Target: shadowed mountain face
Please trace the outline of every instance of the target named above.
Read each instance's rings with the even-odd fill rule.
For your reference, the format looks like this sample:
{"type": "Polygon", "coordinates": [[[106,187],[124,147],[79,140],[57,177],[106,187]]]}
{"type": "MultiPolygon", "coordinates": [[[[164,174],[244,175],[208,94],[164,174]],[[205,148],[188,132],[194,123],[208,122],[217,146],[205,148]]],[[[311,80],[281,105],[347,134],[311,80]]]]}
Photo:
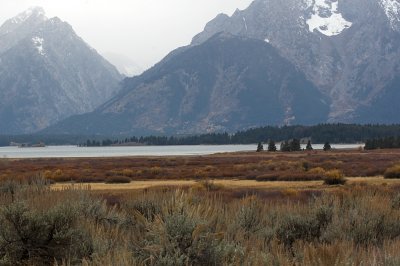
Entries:
{"type": "Polygon", "coordinates": [[[278,54],[277,50],[265,42],[223,34],[218,34],[200,45],[181,49],[175,52],[153,68],[138,77],[125,80],[124,89],[121,93],[91,114],[73,117],[49,129],[53,133],[105,133],[109,134],[130,133],[194,133],[227,130],[232,131],[260,125],[290,123],[309,124],[326,121],[329,110],[329,106],[315,86],[304,78],[306,77],[288,61],[278,54]]]}
{"type": "Polygon", "coordinates": [[[41,8],[32,8],[5,22],[0,28],[0,134],[10,134],[30,133],[44,128],[71,115],[92,111],[115,93],[121,77],[117,70],[75,34],[71,26],[57,18],[48,19],[41,8]]]}

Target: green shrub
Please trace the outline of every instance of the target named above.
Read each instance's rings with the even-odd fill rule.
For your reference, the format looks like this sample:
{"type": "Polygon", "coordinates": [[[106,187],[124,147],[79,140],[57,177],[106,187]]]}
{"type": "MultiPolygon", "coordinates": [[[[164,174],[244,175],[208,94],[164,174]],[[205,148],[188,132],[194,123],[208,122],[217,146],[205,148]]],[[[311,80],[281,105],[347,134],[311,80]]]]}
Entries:
{"type": "Polygon", "coordinates": [[[291,214],[284,216],[277,228],[276,232],[276,236],[279,241],[284,244],[284,246],[288,248],[292,247],[295,241],[300,240],[309,242],[317,240],[320,238],[323,232],[332,221],[333,211],[331,207],[321,206],[312,213],[308,215],[301,215],[291,214]]]}
{"type": "Polygon", "coordinates": [[[97,199],[93,199],[89,197],[83,197],[80,201],[78,207],[77,207],[79,212],[83,217],[87,219],[92,223],[107,226],[120,226],[125,227],[133,225],[132,219],[123,212],[119,212],[115,206],[111,208],[107,206],[106,201],[102,201],[97,199]]]}
{"type": "Polygon", "coordinates": [[[280,223],[277,229],[276,233],[277,239],[287,247],[292,247],[292,246],[296,240],[310,241],[316,236],[318,232],[316,227],[312,220],[312,219],[298,215],[287,215],[280,223]]]}
{"type": "Polygon", "coordinates": [[[382,239],[384,236],[384,221],[383,216],[374,215],[368,216],[369,217],[365,217],[364,221],[360,221],[352,223],[352,228],[350,231],[350,235],[355,244],[360,245],[374,244],[375,245],[381,243],[382,239]]]}
{"type": "Polygon", "coordinates": [[[86,232],[81,229],[77,222],[79,216],[75,210],[67,206],[57,207],[45,212],[31,211],[25,203],[17,202],[1,209],[0,214],[0,256],[2,264],[36,264],[34,265],[51,264],[54,260],[61,261],[66,258],[72,262],[79,262],[82,258],[91,256],[92,251],[92,244],[91,239],[86,232]]]}
{"type": "Polygon", "coordinates": [[[0,192],[4,194],[9,194],[13,203],[17,192],[22,188],[21,184],[13,180],[6,180],[0,183],[0,192]]]}
{"type": "Polygon", "coordinates": [[[152,261],[151,265],[216,265],[221,265],[225,262],[234,260],[240,256],[238,247],[233,246],[223,241],[223,235],[211,232],[210,227],[205,224],[200,222],[184,213],[176,212],[165,216],[164,221],[157,221],[148,228],[145,241],[140,249],[135,248],[135,254],[144,261],[152,261]]]}
{"type": "Polygon", "coordinates": [[[396,165],[394,166],[393,166],[387,169],[384,174],[384,177],[388,179],[395,179],[400,178],[400,165],[396,165]]]}
{"type": "Polygon", "coordinates": [[[398,194],[393,198],[391,203],[393,204],[391,205],[393,209],[398,209],[396,210],[400,209],[400,193],[398,194]]]}
{"type": "Polygon", "coordinates": [[[260,230],[262,227],[262,209],[259,203],[255,198],[251,197],[244,199],[236,216],[236,220],[238,225],[247,233],[253,233],[260,230]]]}

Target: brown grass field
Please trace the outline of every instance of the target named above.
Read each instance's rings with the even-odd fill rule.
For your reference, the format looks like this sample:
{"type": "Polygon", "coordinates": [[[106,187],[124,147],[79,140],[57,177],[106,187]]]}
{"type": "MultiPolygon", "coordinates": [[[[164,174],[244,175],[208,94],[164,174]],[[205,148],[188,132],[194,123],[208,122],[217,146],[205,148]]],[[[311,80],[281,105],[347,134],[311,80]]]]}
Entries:
{"type": "Polygon", "coordinates": [[[7,265],[200,265],[310,265],[314,266],[349,265],[400,265],[400,177],[400,150],[381,150],[369,152],[354,150],[347,151],[282,153],[238,153],[185,157],[140,157],[76,159],[0,159],[0,265],[7,265]],[[347,182],[338,185],[344,178],[347,182]]]}
{"type": "Polygon", "coordinates": [[[0,159],[0,179],[23,179],[38,175],[55,182],[77,182],[82,183],[107,182],[111,183],[150,180],[193,180],[212,179],[216,180],[229,179],[268,181],[299,181],[322,180],[321,169],[327,171],[338,168],[346,177],[369,177],[382,176],[387,168],[400,163],[400,150],[385,150],[369,151],[347,150],[326,152],[321,151],[290,153],[270,153],[266,152],[260,153],[241,153],[221,154],[206,156],[169,157],[139,157],[105,158],[48,159],[0,159]]]}

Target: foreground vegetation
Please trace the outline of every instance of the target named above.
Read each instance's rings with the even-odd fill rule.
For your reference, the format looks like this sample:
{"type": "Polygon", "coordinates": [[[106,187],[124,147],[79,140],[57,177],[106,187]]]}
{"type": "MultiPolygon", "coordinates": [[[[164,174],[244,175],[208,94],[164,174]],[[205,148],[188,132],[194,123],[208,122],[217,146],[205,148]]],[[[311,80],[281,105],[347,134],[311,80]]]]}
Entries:
{"type": "Polygon", "coordinates": [[[400,191],[398,186],[367,185],[350,185],[340,186],[333,190],[232,191],[208,182],[201,182],[186,189],[160,188],[114,194],[101,194],[92,192],[84,187],[52,191],[42,178],[32,178],[23,182],[9,181],[1,183],[0,212],[0,264],[5,265],[81,264],[86,265],[398,265],[400,261],[400,191]]]}
{"type": "Polygon", "coordinates": [[[185,157],[62,159],[0,159],[0,265],[296,265],[400,265],[400,181],[400,150],[387,150],[309,151],[284,153],[268,152],[254,152],[185,157]],[[101,182],[98,189],[91,189],[93,182],[101,182]],[[79,182],[92,182],[86,185],[79,182]],[[146,182],[155,184],[150,186],[146,182]]]}

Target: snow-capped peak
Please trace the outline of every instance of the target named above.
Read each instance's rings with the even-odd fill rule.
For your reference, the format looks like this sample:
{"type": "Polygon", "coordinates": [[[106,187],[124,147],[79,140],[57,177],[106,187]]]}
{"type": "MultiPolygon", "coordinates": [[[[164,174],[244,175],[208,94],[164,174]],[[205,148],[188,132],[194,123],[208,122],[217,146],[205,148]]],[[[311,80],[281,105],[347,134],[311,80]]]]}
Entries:
{"type": "Polygon", "coordinates": [[[316,30],[327,36],[331,36],[338,35],[344,30],[352,26],[352,23],[344,19],[342,15],[338,10],[339,0],[306,0],[307,7],[312,9],[312,13],[310,18],[306,22],[309,28],[310,32],[314,32],[316,30]]]}
{"type": "Polygon", "coordinates": [[[44,9],[40,7],[32,7],[19,14],[11,20],[13,22],[11,23],[18,24],[24,22],[30,18],[33,17],[38,18],[42,18],[40,19],[44,20],[48,19],[46,18],[44,9]]]}
{"type": "Polygon", "coordinates": [[[400,1],[398,0],[380,0],[380,4],[384,10],[388,18],[393,29],[395,29],[395,25],[400,22],[400,1]]]}

